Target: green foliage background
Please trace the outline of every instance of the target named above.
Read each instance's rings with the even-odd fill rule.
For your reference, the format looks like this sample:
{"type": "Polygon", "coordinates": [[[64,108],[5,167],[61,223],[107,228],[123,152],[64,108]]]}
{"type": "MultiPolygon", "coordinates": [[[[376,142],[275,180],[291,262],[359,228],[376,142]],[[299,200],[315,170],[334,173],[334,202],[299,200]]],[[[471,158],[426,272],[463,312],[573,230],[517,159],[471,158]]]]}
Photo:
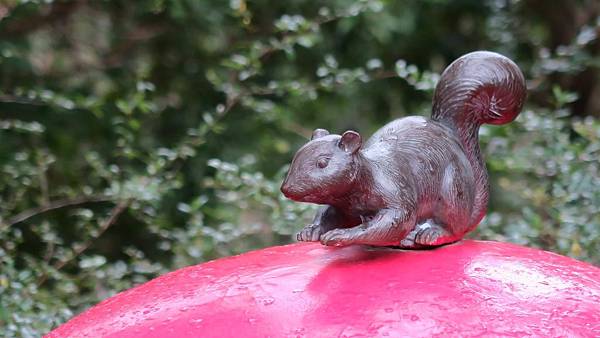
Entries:
{"type": "Polygon", "coordinates": [[[471,237],[507,241],[550,250],[600,265],[600,121],[600,6],[597,1],[487,0],[432,0],[220,1],[178,0],[98,1],[0,0],[0,330],[8,336],[36,337],[100,300],[173,269],[266,246],[292,242],[291,235],[309,221],[315,207],[283,200],[278,188],[293,152],[305,142],[312,129],[321,126],[337,133],[351,128],[368,135],[388,121],[406,115],[429,115],[432,90],[444,66],[466,52],[481,49],[495,50],[516,60],[528,78],[529,98],[524,112],[512,125],[482,129],[482,145],[493,181],[489,216],[471,237]]]}

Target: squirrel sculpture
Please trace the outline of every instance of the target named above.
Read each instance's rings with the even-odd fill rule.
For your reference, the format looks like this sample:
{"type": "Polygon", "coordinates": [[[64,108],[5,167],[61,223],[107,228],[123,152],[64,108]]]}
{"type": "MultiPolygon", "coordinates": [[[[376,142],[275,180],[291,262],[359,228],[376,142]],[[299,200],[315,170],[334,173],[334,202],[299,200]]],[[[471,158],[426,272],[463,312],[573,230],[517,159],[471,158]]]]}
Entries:
{"type": "Polygon", "coordinates": [[[477,51],[465,55],[454,61],[443,73],[435,89],[431,118],[413,116],[397,119],[380,128],[364,145],[360,134],[349,130],[340,135],[334,135],[323,129],[315,129],[311,139],[295,155],[281,189],[285,196],[296,201],[323,204],[312,222],[297,234],[298,241],[321,241],[323,245],[338,246],[358,244],[419,249],[437,246],[457,241],[477,226],[486,213],[489,190],[488,175],[478,142],[479,127],[483,124],[505,124],[514,120],[521,111],[526,95],[526,87],[523,74],[515,63],[500,54],[484,51],[477,51]]]}

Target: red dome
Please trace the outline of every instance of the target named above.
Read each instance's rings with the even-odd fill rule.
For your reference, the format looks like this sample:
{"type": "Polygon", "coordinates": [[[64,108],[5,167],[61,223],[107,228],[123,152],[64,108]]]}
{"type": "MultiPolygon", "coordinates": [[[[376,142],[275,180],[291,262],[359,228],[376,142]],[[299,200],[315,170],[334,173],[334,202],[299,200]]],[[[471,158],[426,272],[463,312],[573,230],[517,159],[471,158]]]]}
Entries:
{"type": "Polygon", "coordinates": [[[428,251],[410,251],[371,249],[357,246],[338,249],[325,247],[318,244],[297,244],[270,248],[181,269],[109,298],[50,333],[47,337],[366,337],[380,336],[403,337],[511,336],[578,337],[600,337],[600,268],[552,253],[504,243],[472,241],[463,242],[428,251]]]}

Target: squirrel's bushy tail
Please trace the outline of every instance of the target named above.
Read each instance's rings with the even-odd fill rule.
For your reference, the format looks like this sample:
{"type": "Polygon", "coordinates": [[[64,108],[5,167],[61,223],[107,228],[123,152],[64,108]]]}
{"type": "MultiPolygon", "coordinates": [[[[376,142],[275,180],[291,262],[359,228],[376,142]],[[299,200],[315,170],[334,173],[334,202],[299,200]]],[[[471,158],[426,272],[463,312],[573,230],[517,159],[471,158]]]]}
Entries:
{"type": "Polygon", "coordinates": [[[442,74],[434,94],[432,114],[432,119],[440,122],[455,130],[472,165],[476,181],[476,193],[472,219],[469,230],[475,227],[481,220],[485,214],[487,208],[489,189],[487,173],[481,154],[478,142],[478,131],[481,124],[503,124],[513,121],[521,111],[526,95],[526,87],[524,77],[517,65],[509,59],[497,53],[482,51],[467,54],[454,61],[442,74]]]}
{"type": "Polygon", "coordinates": [[[455,123],[464,120],[469,120],[473,123],[505,124],[515,119],[521,110],[526,96],[526,89],[524,77],[517,65],[509,59],[497,53],[482,51],[467,54],[454,61],[443,73],[434,93],[432,119],[445,122],[455,123]]]}

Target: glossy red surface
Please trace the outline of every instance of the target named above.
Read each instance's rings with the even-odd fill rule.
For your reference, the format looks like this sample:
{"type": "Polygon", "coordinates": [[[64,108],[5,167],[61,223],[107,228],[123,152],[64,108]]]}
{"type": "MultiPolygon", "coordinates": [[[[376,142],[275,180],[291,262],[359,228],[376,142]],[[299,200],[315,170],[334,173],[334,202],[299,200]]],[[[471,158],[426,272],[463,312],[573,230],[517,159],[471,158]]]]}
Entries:
{"type": "Polygon", "coordinates": [[[357,246],[336,249],[310,243],[269,248],[182,269],[165,275],[106,300],[53,331],[46,337],[371,337],[375,336],[406,337],[536,336],[553,337],[600,337],[600,268],[555,254],[505,243],[470,241],[463,242],[428,251],[375,250],[357,246]]]}

